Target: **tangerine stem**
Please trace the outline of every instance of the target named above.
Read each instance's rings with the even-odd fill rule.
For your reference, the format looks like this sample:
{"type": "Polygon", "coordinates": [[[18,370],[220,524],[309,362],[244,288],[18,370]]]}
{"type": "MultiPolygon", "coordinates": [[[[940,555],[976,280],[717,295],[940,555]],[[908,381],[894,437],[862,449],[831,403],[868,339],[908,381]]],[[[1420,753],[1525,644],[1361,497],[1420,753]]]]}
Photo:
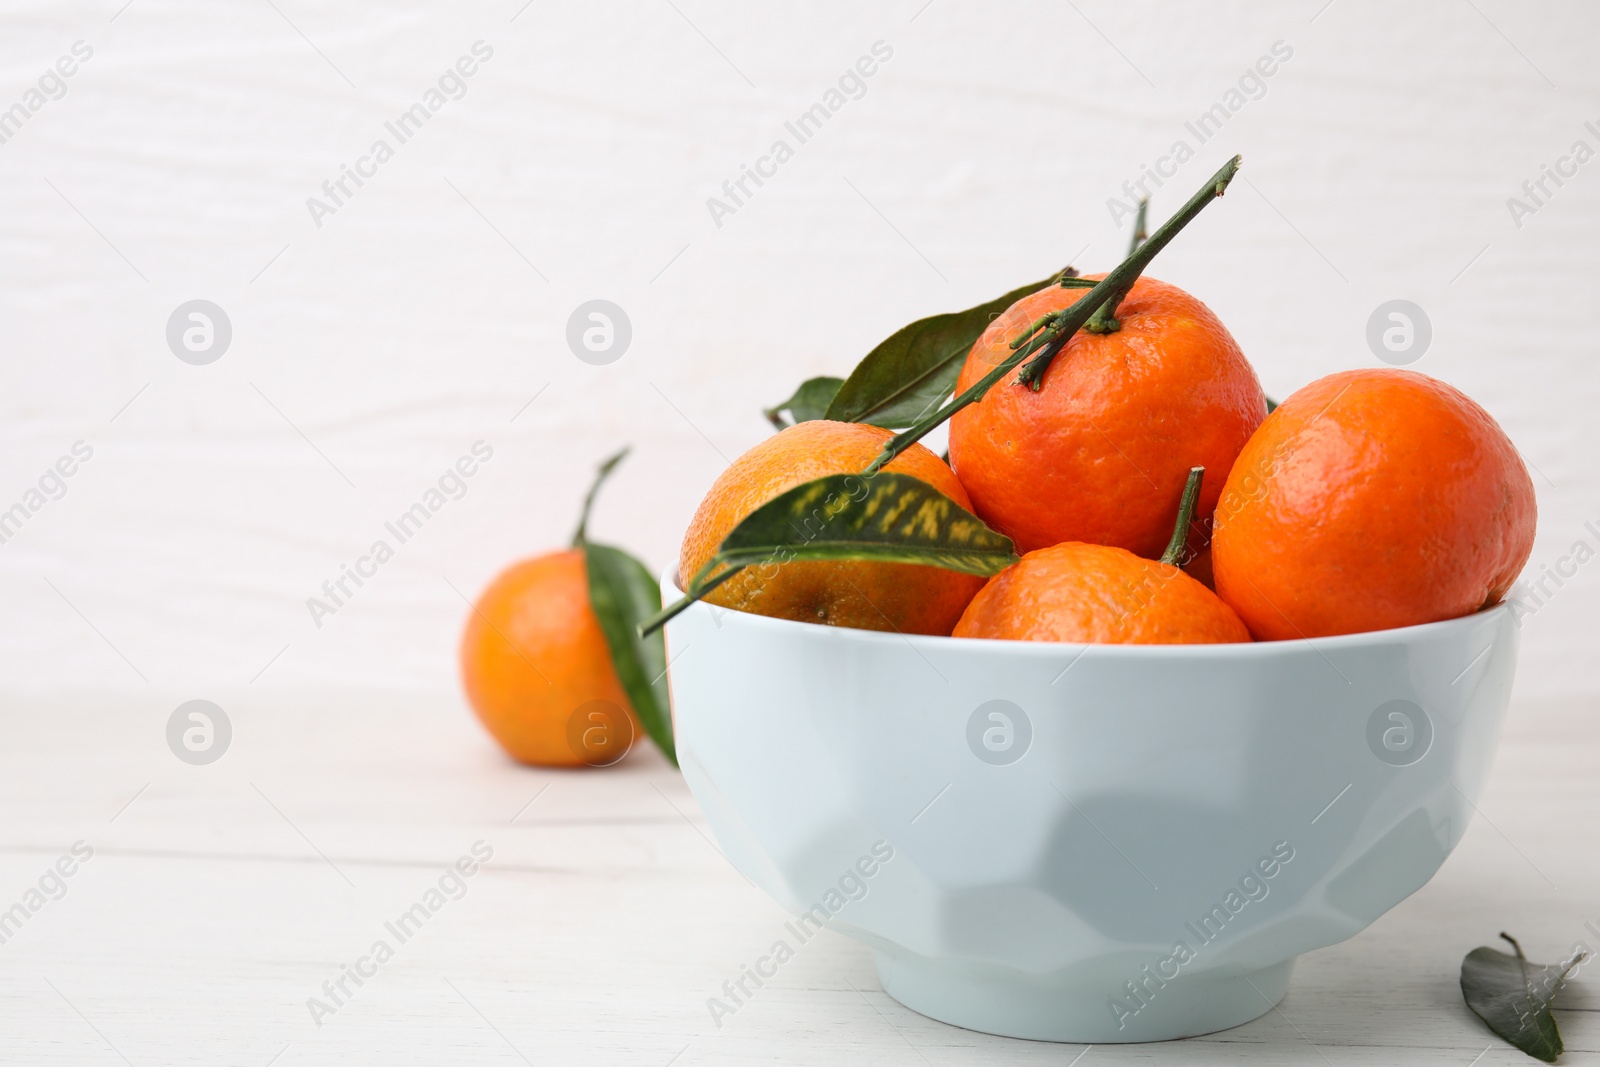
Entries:
{"type": "Polygon", "coordinates": [[[1203,479],[1205,468],[1201,466],[1191,467],[1182,495],[1172,537],[1165,551],[1160,558],[1160,562],[1176,566],[1181,564],[1203,479]]]}
{"type": "MultiPolygon", "coordinates": [[[[1104,301],[1083,328],[1087,332],[1095,334],[1106,334],[1119,331],[1122,324],[1115,316],[1119,305],[1133,285],[1131,281],[1127,286],[1104,301]]],[[[1134,231],[1130,242],[1129,255],[1134,255],[1147,238],[1146,221],[1149,201],[1147,197],[1140,200],[1136,215],[1134,231]]]]}
{"type": "Polygon", "coordinates": [[[1121,323],[1115,316],[1115,310],[1131,289],[1131,284],[1103,302],[1082,328],[1086,332],[1099,335],[1120,331],[1121,323]]]}
{"type": "MultiPolygon", "coordinates": [[[[637,631],[641,637],[646,637],[696,602],[745,569],[747,565],[739,564],[730,566],[715,577],[698,585],[691,580],[687,594],[654,615],[638,624],[637,631]]],[[[715,556],[696,577],[697,581],[719,561],[715,556]]]]}
{"type": "MultiPolygon", "coordinates": [[[[1008,347],[1014,350],[1020,347],[1036,333],[1050,323],[1055,313],[1051,312],[1040,317],[1029,325],[1022,335],[1009,342],[1008,347]]],[[[1091,288],[1096,283],[1089,283],[1091,288]]]]}
{"type": "Polygon", "coordinates": [[[599,466],[595,477],[584,499],[578,525],[572,539],[572,546],[581,547],[587,540],[587,525],[599,489],[619,463],[627,456],[631,449],[631,445],[624,447],[616,453],[604,460],[599,466]]]}

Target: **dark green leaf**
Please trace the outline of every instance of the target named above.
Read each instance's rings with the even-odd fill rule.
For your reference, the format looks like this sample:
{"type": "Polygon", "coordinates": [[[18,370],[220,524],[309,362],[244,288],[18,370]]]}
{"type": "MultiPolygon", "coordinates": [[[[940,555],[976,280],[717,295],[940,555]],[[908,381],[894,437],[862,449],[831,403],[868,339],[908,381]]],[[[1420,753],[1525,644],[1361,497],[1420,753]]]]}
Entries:
{"type": "Polygon", "coordinates": [[[982,521],[925,482],[904,474],[883,472],[871,477],[853,474],[832,475],[798,485],[751,512],[722,542],[715,561],[732,567],[802,559],[862,559],[930,565],[985,576],[995,574],[1017,560],[1011,540],[987,527],[982,521]]]}
{"type": "Polygon", "coordinates": [[[644,565],[620,549],[587,541],[582,544],[586,560],[590,600],[606,638],[619,679],[645,731],[673,765],[677,766],[666,679],[666,659],[663,635],[658,632],[642,638],[636,627],[661,609],[660,589],[644,565]]]}
{"type": "Polygon", "coordinates": [[[928,565],[984,576],[994,575],[1019,559],[1010,540],[918,478],[889,472],[832,475],[798,485],[758,508],[730,532],[710,561],[689,581],[687,595],[640,623],[640,633],[654,633],[678,614],[747,567],[780,564],[796,560],[859,559],[928,565]]]}
{"type": "Polygon", "coordinates": [[[1560,966],[1528,963],[1514,939],[1502,934],[1516,949],[1516,956],[1486,946],[1475,949],[1464,958],[1459,982],[1467,1005],[1496,1034],[1529,1056],[1553,1064],[1561,1054],[1564,1046],[1549,1006],[1569,973],[1583,958],[1581,952],[1560,966]]]}
{"type": "Polygon", "coordinates": [[[829,405],[843,382],[841,378],[824,376],[809,379],[802,383],[791,397],[773,407],[763,410],[766,417],[778,428],[784,428],[780,413],[787,411],[795,424],[824,418],[829,405]]]}
{"type": "Polygon", "coordinates": [[[1054,277],[1016,289],[986,303],[959,312],[934,315],[902,327],[865,356],[834,396],[825,417],[837,421],[860,422],[895,429],[907,427],[934,409],[951,394],[964,361],[973,344],[993,320],[1020,299],[1047,286],[1058,279],[1054,277]]]}
{"type": "Polygon", "coordinates": [[[1266,397],[1266,409],[1268,414],[1270,414],[1279,406],[1279,402],[1270,397],[1266,397]]]}

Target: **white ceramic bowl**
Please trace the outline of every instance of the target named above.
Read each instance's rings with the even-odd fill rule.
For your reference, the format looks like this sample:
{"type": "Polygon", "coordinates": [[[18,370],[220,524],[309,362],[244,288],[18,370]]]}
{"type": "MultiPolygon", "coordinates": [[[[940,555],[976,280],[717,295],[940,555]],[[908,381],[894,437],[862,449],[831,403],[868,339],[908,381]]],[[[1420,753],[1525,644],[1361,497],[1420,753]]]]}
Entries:
{"type": "MultiPolygon", "coordinates": [[[[1013,1037],[1095,1043],[1176,1038],[1232,1027],[1265,1013],[1285,994],[1295,956],[1351,937],[1429,880],[1463,835],[1489,769],[1512,682],[1518,633],[1507,606],[1437,624],[1309,641],[1203,646],[1092,646],[905,636],[784,621],[699,604],[666,628],[678,753],[685,776],[730,861],[800,919],[786,941],[823,923],[870,946],[885,991],[913,1010],[959,1026],[1013,1037]]],[[[669,574],[662,595],[681,596],[669,574]]]]}

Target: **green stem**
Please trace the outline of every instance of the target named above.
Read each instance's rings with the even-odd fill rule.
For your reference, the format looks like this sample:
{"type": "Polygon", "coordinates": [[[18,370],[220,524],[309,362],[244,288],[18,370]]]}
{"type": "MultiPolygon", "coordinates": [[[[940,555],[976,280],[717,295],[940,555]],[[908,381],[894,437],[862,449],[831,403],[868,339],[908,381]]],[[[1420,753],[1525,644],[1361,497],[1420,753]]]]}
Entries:
{"type": "Polygon", "coordinates": [[[1121,323],[1115,316],[1115,311],[1131,289],[1131,281],[1129,285],[1114,293],[1104,301],[1082,327],[1084,331],[1092,334],[1101,335],[1120,331],[1121,323]]]}
{"type": "MultiPolygon", "coordinates": [[[[1100,335],[1116,332],[1121,329],[1121,323],[1115,316],[1120,303],[1131,289],[1134,282],[1130,281],[1127,286],[1104,301],[1083,327],[1085,332],[1100,335]]],[[[1130,242],[1129,255],[1136,253],[1147,238],[1146,227],[1148,198],[1141,198],[1136,216],[1134,231],[1130,242]]]]}
{"type": "MultiPolygon", "coordinates": [[[[1100,335],[1116,332],[1122,327],[1115,313],[1133,286],[1131,280],[1128,285],[1105,300],[1085,324],[1083,328],[1085,332],[1100,335]]],[[[1128,255],[1134,255],[1148,238],[1146,230],[1149,198],[1141,198],[1136,215],[1134,231],[1131,238],[1128,255]]],[[[1034,377],[1031,382],[1036,392],[1038,388],[1038,378],[1034,377]]]]}
{"type": "Polygon", "coordinates": [[[1148,237],[1146,230],[1148,205],[1149,201],[1147,197],[1140,200],[1136,216],[1134,232],[1131,239],[1128,255],[1132,255],[1148,237]]]}
{"type": "Polygon", "coordinates": [[[619,451],[606,459],[599,465],[596,476],[587,493],[583,504],[578,525],[572,539],[572,546],[581,547],[587,540],[587,525],[598,491],[615,468],[630,452],[632,446],[625,446],[619,451]]]}
{"type": "Polygon", "coordinates": [[[1192,522],[1203,479],[1205,467],[1196,465],[1190,471],[1182,495],[1172,537],[1165,551],[1160,558],[1160,562],[1176,566],[1180,565],[1187,544],[1189,529],[1192,522]]]}
{"type": "MultiPolygon", "coordinates": [[[[1050,312],[1042,316],[1029,325],[1023,334],[1009,342],[1008,348],[1015,350],[1021,347],[1036,334],[1050,324],[1055,316],[1056,312],[1050,312]]],[[[1087,287],[1092,288],[1097,284],[1091,282],[1087,287]]],[[[1068,287],[1063,282],[1063,287],[1068,287]]]]}
{"type": "Polygon", "coordinates": [[[696,602],[745,569],[746,565],[733,565],[703,584],[696,584],[717,561],[715,556],[694,581],[690,581],[687,594],[639,624],[637,628],[641,637],[646,637],[696,602]]]}

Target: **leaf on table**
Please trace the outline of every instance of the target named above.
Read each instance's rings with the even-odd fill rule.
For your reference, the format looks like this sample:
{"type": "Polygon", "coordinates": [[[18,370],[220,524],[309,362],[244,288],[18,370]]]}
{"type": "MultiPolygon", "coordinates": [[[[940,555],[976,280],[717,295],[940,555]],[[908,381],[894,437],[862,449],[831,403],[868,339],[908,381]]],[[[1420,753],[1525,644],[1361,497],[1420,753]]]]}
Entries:
{"type": "Polygon", "coordinates": [[[677,766],[666,674],[666,658],[663,634],[658,631],[641,638],[637,625],[661,609],[660,589],[642,563],[616,547],[584,541],[581,546],[585,554],[590,599],[611,653],[617,674],[645,731],[672,764],[677,766]]]}
{"type": "Polygon", "coordinates": [[[881,471],[875,475],[843,474],[827,476],[798,485],[756,509],[725,537],[712,563],[734,567],[795,560],[861,559],[929,565],[985,576],[995,574],[1017,560],[1012,542],[927,483],[907,475],[881,471]]]}
{"type": "Polygon", "coordinates": [[[1563,1043],[1549,1006],[1569,974],[1585,958],[1581,951],[1561,965],[1541,965],[1528,962],[1516,940],[1504,933],[1500,935],[1516,949],[1515,956],[1487,946],[1476,948],[1464,958],[1459,982],[1467,1005],[1496,1034],[1531,1057],[1553,1064],[1563,1051],[1563,1043]]]}
{"type": "Polygon", "coordinates": [[[843,382],[842,378],[822,376],[809,379],[802,383],[791,397],[763,412],[778,429],[786,428],[780,413],[787,411],[792,419],[792,424],[824,418],[830,404],[843,382]]]}
{"type": "Polygon", "coordinates": [[[974,342],[995,319],[1017,301],[1057,281],[1060,275],[1015,289],[989,302],[958,312],[941,314],[918,320],[896,331],[867,354],[837,391],[827,409],[826,419],[865,423],[893,429],[906,428],[931,411],[951,394],[963,363],[974,342]]]}

